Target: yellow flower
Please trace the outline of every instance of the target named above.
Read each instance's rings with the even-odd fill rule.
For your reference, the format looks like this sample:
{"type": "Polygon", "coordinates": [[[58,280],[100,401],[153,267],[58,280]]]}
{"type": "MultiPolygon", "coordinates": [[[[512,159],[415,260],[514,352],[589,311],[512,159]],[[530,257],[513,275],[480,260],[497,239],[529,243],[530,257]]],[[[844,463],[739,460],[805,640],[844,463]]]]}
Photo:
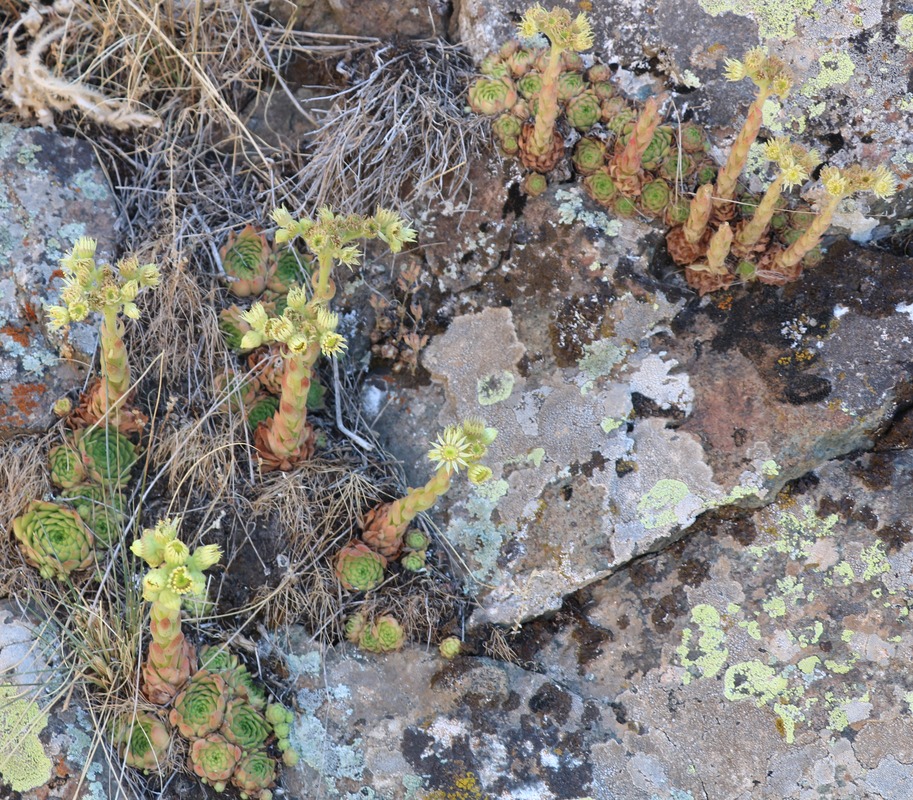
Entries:
{"type": "Polygon", "coordinates": [[[217,545],[212,544],[199,547],[193,553],[191,559],[196,568],[201,571],[206,569],[218,563],[222,555],[221,548],[217,545]]]}
{"type": "Polygon", "coordinates": [[[784,184],[788,187],[799,185],[805,182],[808,178],[808,174],[803,167],[791,157],[780,160],[781,172],[784,184]]]}
{"type": "Polygon", "coordinates": [[[724,77],[730,81],[739,81],[746,77],[747,73],[744,65],[741,61],[734,59],[725,59],[724,65],[724,77]]]}
{"type": "Polygon", "coordinates": [[[186,544],[176,539],[170,541],[165,545],[163,555],[166,563],[173,566],[181,565],[185,563],[189,555],[189,550],[186,544]]]}
{"type": "Polygon", "coordinates": [[[880,165],[874,171],[871,191],[878,197],[884,199],[892,196],[896,193],[897,187],[897,179],[893,172],[884,165],[880,165]]]}
{"type": "Polygon", "coordinates": [[[492,470],[486,466],[479,464],[473,464],[468,469],[468,475],[469,479],[473,484],[478,485],[484,483],[492,477],[492,470]]]}
{"type": "Polygon", "coordinates": [[[250,325],[254,331],[263,332],[269,319],[268,315],[262,303],[256,302],[249,310],[241,313],[241,318],[250,325]]]}
{"type": "Polygon", "coordinates": [[[820,178],[826,190],[831,196],[840,197],[846,195],[849,190],[849,186],[847,180],[836,167],[829,166],[822,170],[820,178]]]}
{"type": "Polygon", "coordinates": [[[70,323],[70,316],[68,310],[61,306],[48,306],[46,310],[49,317],[49,326],[53,329],[59,329],[70,323]]]}
{"type": "Polygon", "coordinates": [[[347,344],[343,336],[335,332],[325,332],[320,337],[320,345],[322,353],[327,356],[334,356],[342,354],[347,348],[347,344]]]}
{"type": "Polygon", "coordinates": [[[439,437],[437,441],[432,443],[432,448],[427,454],[429,459],[436,464],[438,469],[442,468],[459,472],[460,467],[468,467],[473,457],[471,445],[467,440],[460,427],[451,425],[447,427],[439,437]]]}

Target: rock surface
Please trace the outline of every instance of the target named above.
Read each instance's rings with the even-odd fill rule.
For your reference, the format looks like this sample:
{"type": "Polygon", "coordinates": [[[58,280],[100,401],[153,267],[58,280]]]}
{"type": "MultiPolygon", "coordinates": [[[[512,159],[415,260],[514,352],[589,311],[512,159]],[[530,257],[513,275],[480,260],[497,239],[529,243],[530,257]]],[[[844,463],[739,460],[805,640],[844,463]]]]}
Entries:
{"type": "Polygon", "coordinates": [[[446,30],[446,14],[448,3],[438,0],[396,0],[392,2],[379,2],[375,0],[271,0],[270,13],[283,23],[291,23],[297,28],[311,32],[389,38],[395,34],[412,38],[425,38],[443,34],[446,30]]]}
{"type": "Polygon", "coordinates": [[[442,290],[460,289],[460,315],[423,350],[422,362],[439,389],[397,390],[381,424],[402,456],[419,455],[430,429],[476,414],[501,431],[488,458],[496,479],[473,492],[459,486],[450,499],[448,537],[468,563],[480,605],[474,621],[514,624],[559,607],[565,594],[600,578],[631,559],[676,540],[703,513],[726,504],[757,505],[771,501],[783,485],[836,457],[871,444],[873,435],[907,399],[913,348],[913,323],[908,312],[911,262],[849,244],[834,245],[824,263],[784,290],[749,285],[700,299],[685,291],[680,276],[666,273],[653,230],[631,221],[618,228],[618,237],[605,236],[605,221],[573,193],[558,189],[509,212],[503,197],[480,188],[475,192],[472,214],[489,220],[477,237],[448,235],[442,214],[432,224],[440,239],[453,243],[447,256],[439,247],[430,265],[461,265],[438,273],[442,290]],[[488,241],[505,219],[508,232],[498,245],[488,241]],[[409,450],[410,429],[419,441],[409,450]]]}
{"type": "Polygon", "coordinates": [[[90,144],[39,129],[20,129],[0,122],[0,370],[0,440],[21,432],[42,432],[55,420],[50,408],[55,400],[81,384],[83,366],[93,353],[97,336],[94,324],[73,324],[67,338],[47,333],[43,306],[57,302],[61,282],[57,263],[79,236],[98,238],[101,258],[114,256],[116,208],[108,183],[90,144]]]}
{"type": "Polygon", "coordinates": [[[102,800],[116,796],[115,788],[94,732],[91,718],[75,696],[66,710],[56,706],[52,714],[46,712],[50,700],[61,687],[61,675],[53,665],[55,648],[48,628],[36,629],[34,621],[22,614],[7,600],[0,603],[0,796],[28,800],[102,800]]]}

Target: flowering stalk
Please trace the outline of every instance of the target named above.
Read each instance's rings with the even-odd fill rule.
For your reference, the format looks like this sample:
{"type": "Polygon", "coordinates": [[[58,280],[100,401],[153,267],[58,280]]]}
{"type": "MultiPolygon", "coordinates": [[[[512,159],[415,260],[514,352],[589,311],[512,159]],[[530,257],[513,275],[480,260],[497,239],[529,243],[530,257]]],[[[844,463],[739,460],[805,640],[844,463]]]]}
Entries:
{"type": "Polygon", "coordinates": [[[143,599],[152,604],[150,625],[152,642],[143,669],[144,693],[151,702],[161,704],[169,702],[187,681],[195,668],[196,659],[194,650],[181,631],[181,606],[204,597],[206,585],[203,571],[217,563],[222,555],[217,545],[206,545],[198,548],[191,554],[189,548],[177,538],[177,529],[180,519],[158,521],[153,529],[145,529],[141,538],[133,542],[131,551],[146,562],[150,568],[143,580],[143,599]]]}
{"type": "Polygon", "coordinates": [[[309,457],[313,449],[312,430],[307,421],[307,398],[316,361],[320,354],[332,356],[342,353],[348,347],[343,337],[336,332],[339,318],[314,296],[309,300],[303,287],[292,287],[287,296],[287,305],[281,316],[269,317],[262,303],[256,303],[240,316],[252,327],[242,338],[242,348],[256,348],[265,343],[276,342],[281,344],[284,363],[279,408],[271,418],[258,426],[255,432],[255,441],[266,471],[274,469],[289,470],[296,462],[309,457]]]}
{"type": "Polygon", "coordinates": [[[704,184],[697,191],[690,205],[689,216],[683,228],[683,232],[685,239],[689,244],[696,245],[704,235],[710,216],[713,204],[712,200],[713,188],[712,184],[704,184]]]}
{"type": "Polygon", "coordinates": [[[562,67],[562,54],[567,51],[581,52],[593,47],[593,35],[590,23],[582,12],[574,19],[566,9],[558,8],[547,11],[538,3],[526,11],[518,27],[520,37],[529,39],[540,33],[548,38],[550,46],[547,62],[542,75],[542,88],[538,98],[538,105],[530,147],[535,156],[543,156],[550,152],[553,145],[554,129],[559,111],[559,78],[562,67]]]}
{"type": "Polygon", "coordinates": [[[765,147],[765,158],[777,162],[780,172],[768,188],[750,220],[740,230],[736,238],[739,245],[748,248],[756,244],[767,229],[780,200],[782,189],[802,184],[807,180],[812,170],[820,163],[820,159],[815,151],[806,151],[799,146],[791,143],[785,137],[772,140],[765,147]]]}
{"type": "Polygon", "coordinates": [[[122,313],[133,320],[139,318],[139,310],[134,301],[142,288],[158,286],[160,278],[159,269],[153,264],[140,265],[133,257],[119,261],[116,268],[106,264],[99,266],[95,260],[97,241],[83,236],[60,262],[64,278],[64,287],[61,292],[62,305],[47,307],[51,329],[60,329],[74,322],[85,320],[91,312],[100,312],[102,316],[100,335],[100,357],[101,379],[84,403],[86,421],[93,423],[113,412],[113,422],[119,425],[120,409],[130,391],[130,370],[123,339],[124,327],[118,316],[122,313]]]}
{"type": "Polygon", "coordinates": [[[429,509],[442,496],[449,490],[453,473],[465,466],[471,483],[479,484],[491,477],[491,470],[479,462],[498,433],[495,429],[485,427],[484,422],[477,419],[469,419],[458,425],[451,425],[446,428],[428,453],[429,459],[437,464],[437,471],[423,487],[409,489],[405,497],[377,506],[367,514],[364,521],[362,539],[375,550],[387,557],[395,557],[401,551],[403,538],[410,524],[418,514],[429,509]]]}
{"type": "Polygon", "coordinates": [[[634,124],[633,129],[627,142],[621,152],[614,157],[610,165],[610,173],[616,184],[623,192],[629,191],[629,187],[636,190],[639,183],[638,176],[641,171],[642,159],[653,138],[660,121],[657,99],[651,97],[646,102],[642,111],[634,124]]]}
{"type": "Polygon", "coordinates": [[[826,192],[826,198],[818,215],[796,241],[788,248],[776,257],[774,269],[788,271],[796,267],[805,255],[815,247],[830,226],[835,212],[843,199],[858,191],[870,191],[880,198],[891,197],[896,191],[896,178],[888,168],[882,165],[872,170],[865,169],[857,165],[842,170],[830,166],[823,169],[820,176],[826,192]]]}
{"type": "Polygon", "coordinates": [[[755,48],[747,52],[743,61],[727,59],[725,77],[731,81],[738,81],[748,76],[758,88],[757,96],[750,106],[745,123],[734,141],[725,165],[718,174],[714,196],[714,206],[718,209],[733,199],[738,178],[744,169],[750,148],[757,138],[763,121],[763,107],[768,98],[773,95],[783,98],[787,96],[792,86],[792,77],[785,65],[780,59],[766,55],[761,48],[755,48]]]}

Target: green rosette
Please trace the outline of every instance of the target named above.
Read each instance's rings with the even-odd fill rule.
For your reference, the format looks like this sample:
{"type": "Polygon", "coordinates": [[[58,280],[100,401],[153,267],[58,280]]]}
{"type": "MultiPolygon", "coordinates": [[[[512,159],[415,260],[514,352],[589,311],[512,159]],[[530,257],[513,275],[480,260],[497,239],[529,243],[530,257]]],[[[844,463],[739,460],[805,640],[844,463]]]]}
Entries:
{"type": "Polygon", "coordinates": [[[132,469],[138,459],[137,448],[127,437],[114,427],[100,427],[83,431],[78,438],[77,447],[89,476],[93,481],[107,486],[123,488],[129,482],[132,469]]]}
{"type": "Polygon", "coordinates": [[[263,709],[266,705],[266,690],[247,669],[243,664],[234,668],[223,673],[223,677],[229,689],[234,696],[245,699],[254,709],[263,709]]]}
{"type": "Polygon", "coordinates": [[[94,536],[76,512],[53,503],[32,500],[25,514],[13,519],[13,531],[27,562],[38,569],[42,577],[63,579],[75,571],[88,568],[94,561],[94,536]]]}
{"type": "Polygon", "coordinates": [[[223,673],[234,669],[238,667],[240,662],[237,656],[226,648],[216,645],[206,645],[199,651],[199,659],[200,669],[215,673],[223,673]]]}
{"type": "Polygon", "coordinates": [[[698,154],[698,157],[709,150],[710,145],[708,137],[702,128],[694,123],[688,122],[683,125],[679,132],[678,140],[682,148],[686,153],[693,154],[698,154]]]}
{"type": "Polygon", "coordinates": [[[596,202],[603,206],[608,207],[617,193],[616,187],[608,172],[608,168],[603,167],[586,177],[583,182],[586,193],[596,202]]]}
{"type": "Polygon", "coordinates": [[[218,730],[222,723],[226,706],[227,690],[225,682],[219,675],[205,671],[199,671],[192,678],[186,689],[176,697],[169,718],[171,724],[177,728],[181,735],[188,739],[202,738],[218,730]]]}
{"type": "Polygon", "coordinates": [[[243,796],[259,797],[275,783],[277,768],[277,762],[265,752],[257,751],[244,756],[239,760],[231,779],[232,784],[239,789],[243,796]]]}
{"type": "Polygon", "coordinates": [[[224,790],[242,756],[242,750],[236,744],[232,744],[219,734],[211,734],[192,742],[189,755],[189,763],[194,772],[203,782],[211,785],[216,792],[220,792],[224,790]]]}
{"type": "Polygon", "coordinates": [[[384,570],[386,566],[386,558],[360,542],[351,542],[338,553],[335,559],[336,574],[343,588],[356,591],[371,591],[383,581],[384,570]]]}
{"type": "Polygon", "coordinates": [[[219,251],[224,271],[229,280],[229,290],[238,297],[245,297],[262,294],[266,286],[270,250],[263,235],[249,224],[239,233],[230,234],[228,241],[219,251]]]}
{"type": "Polygon", "coordinates": [[[529,72],[517,81],[517,88],[521,96],[528,101],[538,97],[542,90],[543,84],[542,76],[537,72],[529,72]]]}
{"type": "Polygon", "coordinates": [[[120,539],[124,529],[125,520],[123,496],[118,492],[109,490],[103,485],[84,483],[66,490],[61,494],[70,501],[83,521],[95,535],[97,545],[104,547],[110,547],[120,539]]]}
{"type": "Polygon", "coordinates": [[[566,117],[569,123],[579,131],[584,132],[593,127],[601,119],[601,102],[593,91],[583,91],[569,101],[566,110],[566,117]]]}
{"type": "Polygon", "coordinates": [[[66,444],[52,448],[49,453],[50,476],[53,484],[63,489],[68,489],[82,482],[87,474],[79,453],[66,444]]]}
{"type": "Polygon", "coordinates": [[[668,155],[670,151],[673,138],[672,128],[667,126],[661,126],[656,129],[652,138],[642,157],[641,163],[643,168],[650,171],[658,169],[661,163],[668,155]]]}
{"type": "Polygon", "coordinates": [[[478,80],[469,88],[469,102],[471,109],[477,113],[488,115],[501,113],[511,108],[517,101],[517,92],[511,80],[506,78],[494,79],[483,78],[478,80]]]}
{"type": "Polygon", "coordinates": [[[120,755],[128,766],[145,771],[159,771],[166,762],[171,736],[167,726],[159,719],[150,713],[143,712],[136,715],[125,715],[117,718],[112,728],[112,739],[120,755]]]}
{"type": "Polygon", "coordinates": [[[228,703],[220,732],[229,741],[237,745],[245,752],[250,752],[257,749],[264,744],[270,733],[270,727],[265,718],[244,699],[236,698],[228,703]]]}
{"type": "Polygon", "coordinates": [[[439,643],[439,652],[442,657],[449,660],[454,658],[460,654],[462,646],[462,644],[459,638],[455,636],[451,636],[446,638],[439,643]]]}
{"type": "Polygon", "coordinates": [[[558,100],[565,103],[580,94],[585,90],[585,84],[583,76],[580,72],[574,71],[565,71],[560,74],[558,80],[558,100]]]}
{"type": "Polygon", "coordinates": [[[661,216],[671,201],[672,197],[671,187],[663,179],[657,179],[647,183],[642,187],[640,199],[641,207],[644,212],[652,216],[657,217],[661,216]]]}
{"type": "Polygon", "coordinates": [[[384,653],[398,650],[403,646],[405,639],[405,634],[399,622],[391,616],[385,615],[378,618],[363,631],[358,642],[359,647],[369,652],[376,653],[384,653]]]}
{"type": "Polygon", "coordinates": [[[279,398],[271,395],[261,393],[256,398],[248,410],[247,415],[247,423],[248,427],[251,431],[255,431],[259,424],[270,419],[277,413],[279,406],[279,398]]]}
{"type": "Polygon", "coordinates": [[[285,295],[293,285],[303,284],[311,275],[311,262],[294,247],[282,247],[276,252],[271,254],[270,259],[267,289],[285,295]]]}
{"type": "Polygon", "coordinates": [[[590,175],[605,165],[605,146],[603,142],[597,139],[583,136],[576,144],[572,158],[573,165],[579,173],[585,176],[590,175]]]}

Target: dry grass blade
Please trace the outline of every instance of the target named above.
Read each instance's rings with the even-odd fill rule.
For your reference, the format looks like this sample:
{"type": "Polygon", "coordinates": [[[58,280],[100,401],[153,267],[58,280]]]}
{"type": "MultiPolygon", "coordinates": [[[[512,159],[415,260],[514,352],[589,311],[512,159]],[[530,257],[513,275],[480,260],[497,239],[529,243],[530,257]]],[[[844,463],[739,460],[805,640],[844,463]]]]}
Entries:
{"type": "Polygon", "coordinates": [[[371,213],[377,204],[399,208],[418,198],[442,199],[445,193],[457,193],[466,180],[470,162],[484,146],[484,120],[478,116],[467,118],[463,110],[463,90],[475,70],[466,53],[438,39],[396,46],[390,45],[356,59],[351,86],[338,94],[324,124],[314,133],[309,161],[295,179],[282,186],[282,191],[310,208],[327,204],[348,212],[371,213]]]}

